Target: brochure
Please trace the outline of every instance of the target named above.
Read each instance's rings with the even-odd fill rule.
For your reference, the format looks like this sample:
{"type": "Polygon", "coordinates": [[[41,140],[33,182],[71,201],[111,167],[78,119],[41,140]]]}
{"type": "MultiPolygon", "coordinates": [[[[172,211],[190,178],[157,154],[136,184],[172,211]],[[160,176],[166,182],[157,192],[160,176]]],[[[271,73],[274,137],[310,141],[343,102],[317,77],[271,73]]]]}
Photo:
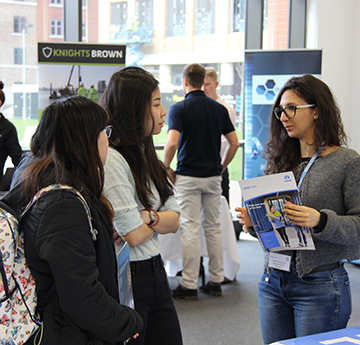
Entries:
{"type": "Polygon", "coordinates": [[[239,181],[242,194],[251,222],[264,251],[301,250],[314,250],[315,246],[309,228],[297,226],[288,219],[283,211],[285,203],[289,202],[296,204],[301,205],[301,201],[299,195],[295,178],[292,172],[286,172],[277,174],[270,175],[239,181]]]}
{"type": "Polygon", "coordinates": [[[118,272],[118,280],[119,278],[118,284],[119,288],[120,304],[130,307],[134,309],[134,303],[132,287],[131,280],[130,259],[129,252],[129,247],[128,243],[123,240],[122,239],[120,243],[115,245],[119,271],[118,272]]]}
{"type": "Polygon", "coordinates": [[[293,339],[284,340],[273,343],[270,345],[318,345],[335,344],[339,345],[354,344],[360,344],[360,327],[352,327],[333,331],[306,336],[293,339]]]}

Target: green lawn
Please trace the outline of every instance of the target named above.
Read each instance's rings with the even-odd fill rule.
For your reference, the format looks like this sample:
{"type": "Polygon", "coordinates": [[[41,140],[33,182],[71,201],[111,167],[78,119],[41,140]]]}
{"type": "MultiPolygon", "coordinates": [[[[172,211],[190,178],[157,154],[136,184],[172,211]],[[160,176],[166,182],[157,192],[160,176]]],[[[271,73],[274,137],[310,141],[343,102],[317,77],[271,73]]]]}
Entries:
{"type": "Polygon", "coordinates": [[[22,141],[25,131],[27,126],[37,126],[38,124],[38,120],[30,120],[14,119],[10,119],[10,120],[15,126],[16,127],[19,141],[22,141]]]}

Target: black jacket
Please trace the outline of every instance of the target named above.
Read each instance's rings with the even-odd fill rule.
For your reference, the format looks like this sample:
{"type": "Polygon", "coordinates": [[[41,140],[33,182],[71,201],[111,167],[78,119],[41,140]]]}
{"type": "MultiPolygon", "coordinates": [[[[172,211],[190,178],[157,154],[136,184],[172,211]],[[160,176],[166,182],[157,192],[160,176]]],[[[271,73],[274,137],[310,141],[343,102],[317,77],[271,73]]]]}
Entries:
{"type": "Polygon", "coordinates": [[[15,126],[9,121],[0,113],[0,167],[1,171],[0,176],[0,185],[3,175],[2,174],[5,162],[8,156],[11,156],[14,166],[17,166],[21,158],[22,150],[20,146],[18,141],[17,132],[15,126]]]}
{"type": "MultiPolygon", "coordinates": [[[[36,286],[39,307],[43,304],[54,282],[57,290],[48,298],[42,314],[44,330],[42,345],[117,344],[141,331],[143,326],[143,321],[137,312],[118,303],[117,276],[117,265],[113,242],[113,236],[99,203],[94,196],[91,201],[87,200],[92,214],[94,228],[98,231],[97,240],[93,241],[84,207],[74,194],[65,190],[56,190],[47,193],[27,212],[21,222],[21,228],[24,232],[25,249],[27,261],[36,281],[36,286]]],[[[11,198],[11,193],[5,199],[11,198]]]]}

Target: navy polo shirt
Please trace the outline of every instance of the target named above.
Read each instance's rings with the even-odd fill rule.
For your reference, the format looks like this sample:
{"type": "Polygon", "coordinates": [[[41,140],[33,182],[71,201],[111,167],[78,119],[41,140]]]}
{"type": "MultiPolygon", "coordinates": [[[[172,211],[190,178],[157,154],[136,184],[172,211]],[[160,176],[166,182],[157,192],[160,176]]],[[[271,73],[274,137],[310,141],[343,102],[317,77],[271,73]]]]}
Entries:
{"type": "Polygon", "coordinates": [[[221,175],[222,168],[220,155],[221,139],[222,134],[226,135],[234,130],[227,109],[222,105],[213,99],[206,96],[204,92],[199,90],[188,92],[184,100],[171,106],[169,113],[169,130],[173,129],[180,132],[177,160],[178,160],[176,173],[182,175],[196,177],[208,177],[221,175]]]}

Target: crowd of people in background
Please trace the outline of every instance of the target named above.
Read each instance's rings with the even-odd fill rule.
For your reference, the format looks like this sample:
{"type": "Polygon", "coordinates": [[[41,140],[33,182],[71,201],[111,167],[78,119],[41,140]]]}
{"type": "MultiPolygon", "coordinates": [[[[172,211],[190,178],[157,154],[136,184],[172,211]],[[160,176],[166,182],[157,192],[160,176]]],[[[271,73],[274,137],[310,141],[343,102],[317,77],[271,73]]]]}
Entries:
{"type": "MultiPolygon", "coordinates": [[[[200,287],[201,292],[218,297],[223,295],[221,285],[224,281],[223,252],[219,205],[222,193],[229,202],[229,176],[227,168],[239,146],[235,128],[235,111],[218,96],[217,71],[195,63],[186,65],[181,76],[185,99],[169,108],[168,134],[162,162],[156,154],[153,137],[162,131],[167,113],[162,105],[159,84],[152,74],[139,67],[126,67],[113,74],[100,100],[93,85],[87,91],[82,83],[75,96],[55,101],[45,109],[30,144],[31,152],[20,161],[22,153],[15,127],[0,113],[0,166],[9,155],[16,168],[10,192],[2,199],[20,213],[44,187],[50,190],[30,208],[20,222],[20,229],[24,232],[26,259],[35,280],[39,304],[44,303],[40,315],[43,325],[42,344],[121,344],[124,340],[131,344],[183,344],[182,333],[174,299],[198,300],[198,285],[200,262],[200,227],[203,226],[209,258],[209,281],[200,287]],[[173,233],[180,231],[183,248],[183,266],[181,282],[175,290],[171,291],[160,252],[159,235],[173,233]],[[118,269],[114,240],[120,237],[129,244],[131,277],[135,309],[120,304],[117,279],[118,269]],[[177,153],[177,165],[174,170],[171,165],[177,153]],[[90,219],[84,204],[90,209],[90,219]]],[[[351,313],[351,296],[348,276],[342,261],[360,258],[360,184],[357,174],[360,163],[360,154],[348,148],[339,109],[329,88],[324,82],[310,75],[291,78],[278,93],[270,115],[270,135],[263,151],[266,159],[265,175],[293,171],[298,184],[302,206],[287,201],[282,212],[294,226],[311,228],[316,250],[286,250],[276,254],[286,256],[291,262],[289,270],[275,269],[269,263],[269,252],[265,253],[265,268],[259,284],[258,299],[261,330],[264,344],[302,336],[345,328],[351,313]]],[[[288,240],[281,216],[272,204],[270,217],[286,244],[288,240]]],[[[246,209],[240,205],[236,209],[244,230],[256,236],[246,209]]],[[[0,108],[6,100],[0,81],[0,108]]],[[[35,333],[26,343],[33,344],[35,333]]]]}

